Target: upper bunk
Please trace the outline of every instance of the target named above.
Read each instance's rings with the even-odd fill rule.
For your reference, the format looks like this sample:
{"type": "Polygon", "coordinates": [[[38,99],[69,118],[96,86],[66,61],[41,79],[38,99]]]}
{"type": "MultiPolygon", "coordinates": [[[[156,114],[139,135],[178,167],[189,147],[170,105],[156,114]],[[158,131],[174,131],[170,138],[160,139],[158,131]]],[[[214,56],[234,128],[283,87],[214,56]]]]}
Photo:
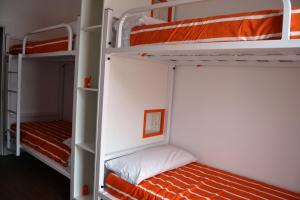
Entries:
{"type": "Polygon", "coordinates": [[[8,54],[14,56],[20,56],[24,59],[47,59],[59,61],[74,60],[76,55],[76,39],[78,36],[78,28],[79,19],[70,23],[65,23],[47,27],[41,29],[35,30],[24,35],[20,42],[16,42],[11,45],[8,50],[8,54]]]}
{"type": "Polygon", "coordinates": [[[282,0],[283,8],[253,12],[239,13],[201,18],[167,22],[143,16],[147,12],[158,9],[168,8],[205,1],[206,0],[175,0],[143,7],[130,9],[124,13],[115,25],[117,34],[115,47],[107,47],[106,53],[112,55],[128,56],[139,59],[144,59],[174,65],[188,66],[217,65],[244,65],[256,63],[263,65],[282,66],[283,63],[288,63],[292,66],[299,66],[300,62],[300,24],[298,23],[300,19],[300,7],[292,7],[291,0],[282,0]]]}

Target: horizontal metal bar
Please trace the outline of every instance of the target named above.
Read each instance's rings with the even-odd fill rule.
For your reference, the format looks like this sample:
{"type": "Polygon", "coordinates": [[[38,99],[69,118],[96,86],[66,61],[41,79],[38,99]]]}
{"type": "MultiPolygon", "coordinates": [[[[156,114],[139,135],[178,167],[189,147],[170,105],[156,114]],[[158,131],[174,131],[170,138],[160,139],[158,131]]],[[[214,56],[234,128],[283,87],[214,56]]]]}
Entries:
{"type": "Polygon", "coordinates": [[[102,27],[102,25],[93,25],[95,26],[90,26],[82,28],[80,29],[87,32],[88,32],[91,31],[89,32],[95,31],[95,32],[99,30],[100,31],[102,27]]]}
{"type": "Polygon", "coordinates": [[[14,133],[16,133],[16,131],[11,129],[7,129],[7,131],[14,133]]]}
{"type": "Polygon", "coordinates": [[[8,90],[9,93],[17,93],[17,91],[12,90],[8,90]]]}
{"type": "Polygon", "coordinates": [[[39,29],[28,33],[25,35],[30,35],[39,33],[46,32],[52,30],[63,28],[67,28],[71,26],[68,24],[60,24],[58,25],[50,26],[45,28],[39,29]]]}
{"type": "Polygon", "coordinates": [[[53,30],[64,28],[67,30],[68,36],[68,51],[72,51],[72,39],[73,35],[71,26],[68,24],[61,24],[53,26],[52,26],[41,29],[36,30],[32,32],[25,34],[23,41],[23,45],[22,54],[25,55],[26,51],[26,45],[29,34],[30,35],[36,34],[48,31],[53,30]]]}
{"type": "Polygon", "coordinates": [[[172,7],[182,5],[195,3],[200,2],[207,1],[209,0],[175,0],[171,1],[155,4],[147,6],[136,8],[131,9],[127,11],[126,11],[125,15],[127,14],[131,15],[132,14],[136,14],[144,12],[151,10],[163,8],[172,7]]]}
{"type": "Polygon", "coordinates": [[[164,61],[169,61],[173,60],[178,61],[201,61],[205,60],[210,61],[242,61],[240,60],[247,61],[259,61],[263,60],[274,61],[287,61],[300,62],[300,56],[296,55],[246,55],[248,56],[240,55],[242,56],[236,55],[156,55],[152,55],[148,58],[150,59],[164,61]]]}
{"type": "Polygon", "coordinates": [[[17,112],[12,110],[8,110],[8,113],[11,113],[16,115],[17,113],[17,112]]]}

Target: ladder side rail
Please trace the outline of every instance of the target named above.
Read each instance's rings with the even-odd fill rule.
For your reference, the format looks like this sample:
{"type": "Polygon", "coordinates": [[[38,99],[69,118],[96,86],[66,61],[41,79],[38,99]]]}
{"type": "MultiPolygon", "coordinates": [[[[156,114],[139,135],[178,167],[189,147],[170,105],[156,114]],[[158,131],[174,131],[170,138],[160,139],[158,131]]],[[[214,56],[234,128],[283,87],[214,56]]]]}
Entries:
{"type": "Polygon", "coordinates": [[[21,114],[21,85],[22,79],[21,81],[22,75],[22,60],[23,56],[24,55],[20,54],[18,56],[18,79],[17,84],[17,106],[16,129],[16,156],[20,156],[20,132],[21,114]]]}

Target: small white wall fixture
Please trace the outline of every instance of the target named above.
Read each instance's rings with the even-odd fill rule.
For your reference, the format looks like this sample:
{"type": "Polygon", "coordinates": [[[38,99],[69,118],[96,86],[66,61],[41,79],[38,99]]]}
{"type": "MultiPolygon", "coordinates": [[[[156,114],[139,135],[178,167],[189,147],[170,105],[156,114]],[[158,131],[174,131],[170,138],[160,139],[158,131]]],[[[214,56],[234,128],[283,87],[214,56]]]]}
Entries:
{"type": "Polygon", "coordinates": [[[163,135],[164,131],[165,112],[165,109],[156,109],[152,110],[145,110],[144,113],[144,119],[143,134],[143,138],[155,137],[156,136],[163,135]]]}

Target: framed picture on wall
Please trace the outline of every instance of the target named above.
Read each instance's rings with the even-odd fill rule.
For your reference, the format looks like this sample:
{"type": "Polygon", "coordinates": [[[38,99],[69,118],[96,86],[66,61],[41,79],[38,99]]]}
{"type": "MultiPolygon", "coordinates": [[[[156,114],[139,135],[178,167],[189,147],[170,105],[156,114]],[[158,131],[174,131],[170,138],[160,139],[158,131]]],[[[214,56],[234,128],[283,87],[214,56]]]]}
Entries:
{"type": "Polygon", "coordinates": [[[143,138],[147,138],[156,136],[163,135],[164,131],[165,115],[165,109],[156,109],[152,110],[145,110],[144,113],[144,119],[143,134],[143,138]]]}
{"type": "MultiPolygon", "coordinates": [[[[163,9],[159,9],[153,10],[151,12],[151,17],[152,17],[166,21],[170,22],[173,21],[173,16],[174,8],[161,8],[163,9]]],[[[151,0],[151,3],[154,4],[161,3],[169,1],[170,0],[151,0]]]]}

